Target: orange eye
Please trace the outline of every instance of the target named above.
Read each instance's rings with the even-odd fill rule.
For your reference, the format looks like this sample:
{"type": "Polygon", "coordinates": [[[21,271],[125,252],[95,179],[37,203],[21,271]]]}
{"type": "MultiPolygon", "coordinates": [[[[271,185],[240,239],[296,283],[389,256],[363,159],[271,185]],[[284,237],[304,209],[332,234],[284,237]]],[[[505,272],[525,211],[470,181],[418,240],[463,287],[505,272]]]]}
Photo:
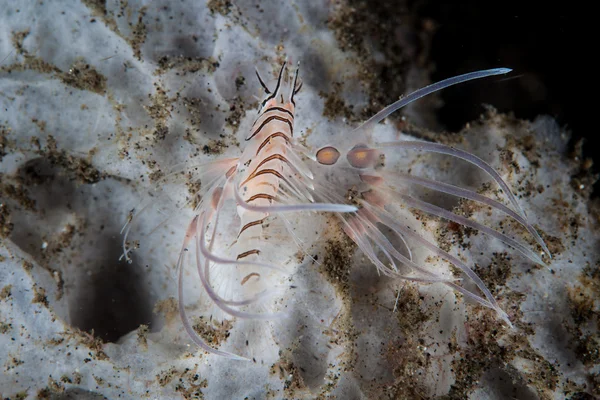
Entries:
{"type": "Polygon", "coordinates": [[[356,145],[353,149],[349,151],[347,155],[347,159],[351,166],[358,168],[364,168],[371,167],[374,163],[377,154],[375,150],[369,148],[363,145],[356,145]]]}
{"type": "Polygon", "coordinates": [[[340,152],[334,147],[329,146],[319,149],[316,154],[317,160],[320,164],[325,165],[332,165],[336,163],[340,156],[340,152]]]}

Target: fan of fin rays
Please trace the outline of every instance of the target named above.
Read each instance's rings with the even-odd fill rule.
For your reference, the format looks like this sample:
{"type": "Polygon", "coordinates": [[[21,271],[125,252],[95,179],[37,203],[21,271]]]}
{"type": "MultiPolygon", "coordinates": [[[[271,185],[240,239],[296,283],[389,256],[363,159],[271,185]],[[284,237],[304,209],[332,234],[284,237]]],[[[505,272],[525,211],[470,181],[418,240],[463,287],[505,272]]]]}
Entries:
{"type": "MultiPolygon", "coordinates": [[[[325,146],[316,153],[315,161],[327,168],[332,165],[331,175],[340,170],[340,162],[346,171],[353,171],[361,183],[362,191],[353,199],[360,208],[357,212],[339,216],[347,233],[374,264],[381,273],[398,277],[398,263],[407,266],[420,277],[401,276],[406,279],[427,282],[442,282],[482,305],[495,310],[504,321],[511,325],[510,320],[478,276],[463,262],[401,223],[393,209],[393,205],[398,204],[477,230],[511,247],[537,264],[545,265],[540,255],[524,244],[502,233],[474,220],[457,214],[408,194],[397,187],[413,185],[482,204],[513,219],[526,229],[547,256],[551,255],[544,241],[530,223],[507,184],[495,170],[482,159],[468,152],[441,144],[419,141],[404,141],[376,142],[368,135],[374,126],[395,111],[424,96],[452,85],[475,79],[508,73],[511,69],[500,68],[489,70],[479,71],[447,79],[419,90],[385,108],[354,131],[348,144],[340,150],[332,146],[325,146]],[[392,158],[400,150],[442,154],[471,164],[489,176],[498,186],[511,207],[471,190],[439,181],[397,172],[391,172],[386,168],[377,168],[380,160],[392,158]],[[413,262],[407,241],[426,249],[432,254],[441,258],[457,267],[474,282],[484,296],[480,296],[458,285],[457,280],[450,280],[434,273],[425,266],[413,262]],[[407,249],[408,257],[397,250],[382,231],[382,226],[387,228],[401,239],[407,249]],[[383,254],[388,264],[383,264],[376,254],[378,250],[383,254]],[[339,157],[345,153],[347,157],[339,157]]],[[[342,196],[323,189],[319,192],[326,201],[343,200],[342,196]]]]}
{"type": "MultiPolygon", "coordinates": [[[[470,73],[447,79],[416,91],[385,108],[351,133],[348,142],[342,149],[331,146],[322,147],[313,158],[323,169],[330,171],[318,175],[327,175],[329,180],[343,169],[343,174],[354,173],[360,183],[358,192],[352,201],[360,208],[356,213],[338,214],[346,232],[377,268],[383,274],[420,282],[442,282],[483,306],[493,309],[508,324],[512,326],[507,314],[502,310],[486,286],[470,267],[402,223],[394,211],[394,205],[402,205],[481,232],[509,246],[537,264],[545,265],[541,255],[524,244],[492,228],[474,220],[457,214],[407,193],[399,188],[413,185],[482,204],[511,218],[527,230],[548,258],[552,255],[543,240],[528,220],[526,215],[507,184],[491,166],[479,157],[462,150],[441,144],[419,141],[400,141],[378,142],[369,135],[375,125],[397,110],[422,97],[447,87],[470,80],[508,73],[511,69],[499,68],[470,73]],[[387,168],[380,168],[380,160],[393,159],[397,152],[402,150],[425,153],[437,153],[461,160],[474,166],[489,176],[498,186],[510,206],[471,190],[439,181],[397,172],[392,172],[387,168]],[[433,255],[445,260],[461,270],[483,292],[483,297],[466,289],[458,284],[458,280],[450,280],[413,261],[409,243],[426,249],[433,255]],[[383,233],[382,226],[399,237],[405,248],[404,254],[390,242],[388,235],[383,233]],[[399,265],[407,266],[418,276],[401,276],[399,265]],[[378,256],[379,251],[387,262],[382,262],[378,256]]],[[[324,201],[344,202],[345,192],[337,193],[330,191],[330,185],[322,184],[317,192],[324,201]]],[[[306,156],[311,154],[304,149],[306,156]]]]}
{"type": "MultiPolygon", "coordinates": [[[[281,293],[283,287],[273,287],[277,279],[262,279],[242,296],[229,285],[223,285],[228,274],[236,274],[238,282],[260,272],[262,276],[286,277],[290,270],[270,261],[268,253],[261,254],[260,261],[244,261],[219,254],[215,249],[219,237],[228,225],[219,222],[227,201],[251,211],[268,213],[270,221],[278,221],[293,240],[293,244],[308,254],[303,241],[295,232],[288,217],[289,213],[306,213],[329,212],[336,213],[344,230],[382,274],[425,283],[441,282],[476,302],[497,312],[499,317],[511,325],[508,315],[502,310],[486,286],[469,266],[401,222],[391,205],[398,204],[480,231],[516,250],[537,264],[545,265],[540,255],[522,243],[490,227],[398,190],[401,185],[414,185],[482,204],[511,218],[524,227],[550,258],[550,253],[543,240],[530,223],[507,184],[489,164],[471,153],[440,144],[421,141],[376,142],[369,135],[375,125],[397,110],[428,94],[462,82],[510,72],[506,67],[470,73],[447,79],[416,91],[385,108],[349,134],[346,147],[325,146],[315,152],[296,142],[287,143],[290,162],[284,165],[286,179],[281,181],[277,197],[268,207],[248,204],[239,192],[240,176],[235,173],[237,158],[222,160],[191,166],[178,166],[172,174],[193,170],[195,179],[203,182],[194,218],[189,224],[177,263],[178,279],[179,309],[185,329],[195,343],[208,352],[234,359],[248,360],[238,355],[211,347],[192,328],[184,307],[183,274],[186,259],[191,258],[206,294],[219,309],[235,318],[270,319],[282,317],[283,313],[266,312],[265,300],[281,293]],[[508,205],[468,189],[430,179],[376,168],[379,160],[400,150],[442,154],[471,164],[488,175],[498,186],[508,205]],[[447,278],[412,260],[411,244],[422,248],[460,269],[481,290],[482,297],[458,284],[460,280],[447,278]],[[348,188],[335,183],[348,182],[348,175],[357,178],[353,186],[362,188],[350,200],[347,195],[348,188]],[[403,250],[391,242],[390,232],[401,241],[403,250]],[[404,274],[401,266],[410,267],[411,275],[404,274]],[[341,174],[345,177],[336,181],[341,174]]],[[[124,227],[124,257],[129,260],[130,245],[127,240],[133,222],[146,208],[142,207],[124,227]]]]}

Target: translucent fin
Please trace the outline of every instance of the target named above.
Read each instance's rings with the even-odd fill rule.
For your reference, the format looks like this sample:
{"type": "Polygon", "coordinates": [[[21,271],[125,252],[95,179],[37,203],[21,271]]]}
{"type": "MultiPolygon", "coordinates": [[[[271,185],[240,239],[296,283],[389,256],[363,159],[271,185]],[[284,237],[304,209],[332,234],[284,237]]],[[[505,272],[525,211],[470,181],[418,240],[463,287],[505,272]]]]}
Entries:
{"type": "Polygon", "coordinates": [[[123,238],[122,246],[123,252],[121,258],[125,258],[126,261],[131,262],[129,255],[132,249],[128,247],[127,242],[134,227],[140,215],[146,214],[152,209],[159,213],[162,213],[161,208],[158,204],[163,203],[164,208],[171,210],[164,217],[158,225],[150,231],[141,235],[150,235],[157,229],[169,221],[172,216],[193,202],[194,197],[178,206],[176,201],[171,198],[169,193],[163,190],[164,185],[171,182],[176,176],[185,172],[193,171],[193,180],[207,180],[208,178],[209,183],[203,183],[205,187],[211,190],[215,183],[225,178],[225,173],[238,162],[238,158],[230,158],[206,163],[196,164],[187,162],[178,164],[170,169],[169,173],[161,178],[155,185],[153,189],[137,209],[128,218],[121,231],[123,238]]]}
{"type": "Polygon", "coordinates": [[[185,311],[183,287],[183,267],[184,257],[190,240],[197,234],[196,229],[196,219],[194,219],[188,228],[186,235],[177,263],[177,267],[179,271],[178,276],[178,308],[183,325],[188,335],[194,343],[207,352],[220,356],[235,360],[246,361],[251,361],[251,360],[232,353],[216,349],[208,345],[196,332],[193,328],[185,311]]]}
{"type": "MultiPolygon", "coordinates": [[[[432,252],[434,255],[438,256],[454,265],[458,268],[473,281],[486,297],[488,302],[494,310],[501,311],[499,306],[489,290],[477,275],[464,263],[457,258],[444,251],[434,244],[425,239],[410,229],[397,222],[393,215],[381,208],[372,205],[367,202],[363,202],[363,205],[377,217],[382,223],[404,235],[406,237],[416,242],[432,252]]],[[[471,293],[470,297],[475,298],[480,297],[471,293]]],[[[461,292],[465,289],[461,288],[461,292]]]]}
{"type": "Polygon", "coordinates": [[[425,96],[454,85],[468,81],[496,75],[501,75],[511,72],[511,69],[505,68],[495,68],[497,69],[492,69],[473,72],[449,78],[422,88],[395,102],[386,107],[372,117],[356,129],[354,132],[361,131],[369,131],[375,125],[399,109],[425,96]]]}
{"type": "Polygon", "coordinates": [[[233,190],[239,206],[243,208],[251,211],[268,213],[287,212],[313,211],[322,212],[341,212],[339,213],[353,212],[357,211],[357,207],[351,205],[345,204],[310,203],[306,204],[280,205],[258,206],[247,204],[242,198],[237,190],[233,190]]]}
{"type": "Polygon", "coordinates": [[[526,228],[529,233],[533,236],[536,241],[549,256],[550,252],[545,243],[534,228],[527,220],[517,213],[503,204],[473,191],[437,181],[400,173],[383,173],[381,174],[388,183],[403,181],[412,183],[445,193],[482,203],[499,210],[503,212],[514,219],[526,228]]]}
{"type": "Polygon", "coordinates": [[[294,241],[296,245],[301,251],[304,255],[308,257],[317,265],[321,265],[321,263],[312,256],[305,247],[305,243],[299,238],[293,230],[292,224],[287,217],[283,213],[279,216],[284,222],[285,228],[290,236],[294,241]]]}
{"type": "Polygon", "coordinates": [[[462,216],[460,216],[442,208],[391,189],[386,188],[382,190],[392,192],[397,197],[401,198],[404,202],[408,206],[457,223],[480,231],[499,240],[515,249],[531,260],[543,266],[547,266],[541,258],[534,252],[515,240],[497,231],[492,229],[487,226],[462,216]]]}
{"type": "MultiPolygon", "coordinates": [[[[449,282],[455,282],[461,279],[450,279],[436,274],[420,266],[404,255],[398,252],[378,229],[374,226],[373,222],[370,221],[366,223],[371,227],[370,231],[372,235],[375,231],[379,232],[379,235],[374,235],[379,238],[378,244],[385,246],[390,253],[399,261],[416,271],[426,276],[426,278],[419,278],[420,281],[433,283],[438,282],[446,283],[449,282]]],[[[365,209],[362,210],[367,215],[372,217],[364,220],[370,220],[377,221],[377,218],[370,212],[365,209]]],[[[391,227],[389,228],[401,237],[404,235],[391,227]]]]}
{"type": "Polygon", "coordinates": [[[509,201],[522,217],[526,219],[526,214],[517,201],[512,192],[496,170],[483,160],[476,156],[468,152],[451,147],[442,144],[418,141],[398,141],[394,142],[386,142],[377,144],[382,148],[389,147],[393,147],[421,151],[438,153],[448,155],[462,159],[474,165],[489,174],[500,187],[509,201]]]}
{"type": "Polygon", "coordinates": [[[196,237],[196,244],[197,248],[196,255],[197,270],[202,283],[203,287],[207,294],[216,305],[225,312],[235,317],[250,319],[254,319],[265,320],[286,317],[287,313],[251,313],[237,310],[230,307],[229,304],[233,304],[238,306],[250,304],[270,295],[273,291],[266,293],[260,293],[252,298],[244,300],[240,302],[234,302],[223,298],[217,294],[210,283],[209,262],[202,259],[202,254],[206,249],[205,241],[206,227],[205,215],[202,214],[197,221],[199,232],[196,237]]]}

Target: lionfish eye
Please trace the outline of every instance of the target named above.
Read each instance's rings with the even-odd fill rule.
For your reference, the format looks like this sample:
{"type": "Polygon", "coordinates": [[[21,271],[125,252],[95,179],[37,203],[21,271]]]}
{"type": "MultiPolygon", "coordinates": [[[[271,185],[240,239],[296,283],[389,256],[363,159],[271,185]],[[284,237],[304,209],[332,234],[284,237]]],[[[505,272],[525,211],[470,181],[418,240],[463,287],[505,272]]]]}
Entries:
{"type": "Polygon", "coordinates": [[[376,160],[378,152],[376,150],[369,148],[363,144],[359,144],[349,151],[347,155],[347,159],[351,166],[362,169],[365,168],[372,167],[376,160]]]}
{"type": "Polygon", "coordinates": [[[336,148],[329,146],[317,150],[316,157],[318,162],[323,165],[331,165],[335,164],[338,160],[340,156],[340,152],[336,148]]]}
{"type": "MultiPolygon", "coordinates": [[[[474,72],[447,79],[418,90],[386,107],[338,143],[359,143],[345,154],[348,164],[336,165],[341,155],[340,151],[331,145],[320,148],[315,156],[301,157],[306,146],[293,140],[295,109],[291,104],[269,104],[270,100],[285,102],[281,91],[290,90],[289,101],[294,104],[294,96],[302,86],[297,69],[291,87],[281,88],[286,64],[282,64],[274,91],[270,90],[256,71],[260,84],[267,94],[257,117],[245,140],[248,144],[240,157],[213,161],[200,168],[201,181],[217,172],[214,184],[201,186],[198,193],[201,202],[194,208],[195,215],[188,227],[177,262],[179,311],[184,328],[194,343],[205,351],[232,359],[249,360],[238,355],[214,347],[198,335],[187,315],[184,298],[184,267],[189,261],[193,264],[204,289],[216,307],[223,313],[239,319],[270,319],[283,313],[265,313],[262,302],[266,294],[279,288],[282,276],[288,278],[291,271],[270,262],[270,252],[286,250],[287,244],[298,245],[303,241],[284,214],[308,212],[297,219],[312,224],[311,215],[322,212],[334,213],[343,224],[342,229],[358,246],[380,272],[388,276],[443,283],[462,293],[478,303],[494,310],[510,325],[510,320],[481,280],[465,262],[449,253],[408,225],[393,206],[397,204],[477,230],[515,249],[536,263],[544,265],[540,255],[515,239],[476,220],[438,206],[397,188],[408,183],[441,193],[480,203],[512,218],[527,230],[549,257],[550,253],[541,237],[529,222],[508,186],[491,166],[473,154],[442,144],[411,140],[381,141],[364,134],[390,114],[424,96],[449,86],[475,79],[507,73],[511,70],[501,68],[474,72]],[[377,171],[371,171],[384,156],[403,150],[443,154],[467,162],[487,173],[502,190],[511,207],[475,191],[393,169],[378,165],[377,171]],[[414,245],[422,248],[453,265],[471,279],[481,294],[476,293],[413,259],[411,249],[414,245]],[[276,220],[280,218],[289,236],[279,241],[269,240],[282,231],[276,220]],[[317,174],[310,170],[317,164],[332,166],[325,174],[317,174]],[[399,269],[401,265],[411,268],[416,276],[405,277],[399,269]],[[237,212],[238,230],[231,229],[231,212],[237,212]],[[195,247],[196,257],[185,257],[187,252],[195,247]],[[235,211],[223,205],[235,201],[235,211]],[[388,239],[388,234],[401,240],[393,243],[388,239]],[[224,273],[212,274],[213,267],[219,268],[224,273]],[[379,256],[380,252],[388,258],[385,264],[379,256]],[[400,252],[395,243],[404,247],[405,252],[400,252]]],[[[124,229],[123,251],[128,262],[130,249],[127,238],[136,216],[131,216],[124,229]]],[[[316,229],[307,229],[309,235],[316,229]]]]}

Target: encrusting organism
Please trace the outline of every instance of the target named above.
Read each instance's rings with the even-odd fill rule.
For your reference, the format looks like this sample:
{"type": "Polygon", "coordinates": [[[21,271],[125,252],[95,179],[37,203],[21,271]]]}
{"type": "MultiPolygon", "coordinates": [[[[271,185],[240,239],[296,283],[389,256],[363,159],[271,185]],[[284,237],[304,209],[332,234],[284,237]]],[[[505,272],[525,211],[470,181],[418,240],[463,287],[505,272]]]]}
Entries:
{"type": "MultiPolygon", "coordinates": [[[[420,187],[482,204],[513,219],[524,227],[550,258],[550,253],[543,240],[530,223],[507,184],[491,166],[473,154],[445,145],[422,141],[381,141],[372,134],[373,128],[392,113],[426,95],[466,81],[508,73],[511,69],[501,68],[473,72],[447,79],[418,90],[386,107],[353,131],[346,133],[340,143],[325,145],[314,151],[301,144],[294,132],[295,98],[302,86],[298,67],[292,77],[283,63],[275,87],[270,89],[257,72],[259,82],[266,94],[255,121],[245,139],[245,148],[239,158],[222,159],[186,168],[194,171],[194,178],[201,181],[200,200],[194,210],[194,216],[187,229],[177,264],[179,280],[179,309],[185,329],[195,343],[208,352],[235,359],[247,358],[211,347],[193,329],[184,308],[183,277],[184,265],[191,259],[206,295],[225,318],[272,319],[285,314],[268,310],[276,296],[286,289],[285,280],[293,271],[274,255],[284,250],[305,249],[305,242],[294,226],[293,218],[309,217],[315,213],[336,213],[345,232],[383,275],[427,283],[441,282],[476,302],[495,311],[510,325],[510,320],[481,280],[469,266],[407,226],[400,217],[400,207],[417,210],[482,232],[516,250],[534,262],[544,265],[541,256],[524,244],[471,218],[459,215],[412,195],[407,188],[420,187]],[[488,175],[500,188],[508,205],[468,189],[431,179],[397,171],[392,167],[400,151],[441,154],[471,164],[488,175]],[[412,251],[416,246],[454,265],[477,286],[482,296],[460,285],[460,280],[439,273],[413,259],[412,251]]],[[[142,208],[130,218],[124,229],[124,255],[128,260],[131,247],[128,238],[133,223],[146,208],[142,208]]]]}

